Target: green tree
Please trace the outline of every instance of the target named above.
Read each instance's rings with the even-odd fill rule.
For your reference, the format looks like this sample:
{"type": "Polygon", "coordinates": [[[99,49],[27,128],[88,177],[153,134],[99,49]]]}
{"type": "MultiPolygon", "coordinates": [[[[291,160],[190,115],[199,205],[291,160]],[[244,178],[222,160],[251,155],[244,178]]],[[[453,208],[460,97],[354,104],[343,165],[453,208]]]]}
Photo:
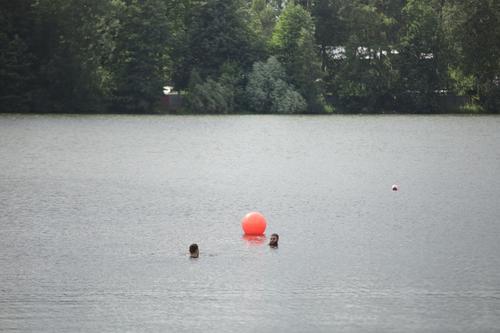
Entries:
{"type": "Polygon", "coordinates": [[[251,7],[251,19],[252,17],[251,26],[252,30],[257,31],[257,36],[261,36],[263,43],[266,44],[270,41],[276,22],[276,19],[279,14],[279,10],[278,10],[265,0],[253,0],[251,7]]]}
{"type": "Polygon", "coordinates": [[[168,24],[166,2],[162,0],[129,0],[123,4],[123,8],[120,14],[120,25],[116,39],[116,46],[113,57],[113,73],[114,87],[113,98],[114,110],[118,112],[135,112],[148,113],[153,111],[159,100],[162,90],[168,79],[167,72],[169,61],[166,45],[168,40],[169,28],[168,24]]]}
{"type": "Polygon", "coordinates": [[[391,34],[393,27],[397,23],[396,19],[383,11],[383,7],[375,1],[365,1],[357,0],[351,2],[344,10],[349,23],[347,40],[344,46],[345,52],[335,68],[332,87],[334,92],[342,99],[346,111],[363,112],[374,112],[380,110],[392,110],[393,95],[397,85],[398,73],[392,53],[395,48],[391,34]]]}
{"type": "Polygon", "coordinates": [[[188,98],[188,103],[191,112],[200,113],[223,113],[223,114],[231,112],[232,108],[232,101],[233,99],[232,92],[220,83],[208,78],[206,81],[200,84],[196,84],[189,93],[188,98]]]}
{"type": "Polygon", "coordinates": [[[400,73],[399,96],[403,108],[409,111],[431,112],[438,111],[436,103],[437,92],[444,87],[447,73],[446,65],[440,62],[444,55],[443,42],[441,38],[439,17],[437,13],[442,9],[435,6],[440,4],[433,0],[409,0],[403,9],[404,25],[401,32],[402,36],[399,46],[399,69],[400,73]]]}
{"type": "Polygon", "coordinates": [[[45,112],[89,112],[104,111],[103,105],[102,82],[103,69],[101,65],[105,44],[105,34],[98,28],[104,17],[108,15],[108,2],[96,0],[79,1],[75,0],[39,0],[33,1],[32,8],[34,12],[33,41],[31,48],[36,60],[35,66],[36,82],[37,87],[34,94],[34,110],[45,112]]]}
{"type": "Polygon", "coordinates": [[[346,5],[343,0],[313,0],[312,2],[311,15],[315,23],[315,38],[316,42],[319,46],[321,54],[322,68],[326,69],[330,62],[328,56],[328,51],[333,47],[337,47],[345,45],[348,35],[348,31],[347,27],[348,23],[342,13],[346,5]]]}
{"type": "Polygon", "coordinates": [[[30,47],[32,43],[31,38],[31,27],[34,20],[30,2],[26,0],[12,1],[0,0],[0,25],[2,28],[0,31],[0,112],[27,112],[31,110],[32,97],[34,88],[34,65],[35,60],[30,47]]]}
{"type": "Polygon", "coordinates": [[[203,113],[212,114],[221,113],[226,114],[232,112],[234,109],[234,93],[230,86],[212,79],[208,77],[204,82],[196,70],[193,70],[190,77],[187,99],[187,105],[190,112],[205,114],[203,113]]]}
{"type": "Polygon", "coordinates": [[[243,73],[239,65],[233,62],[228,62],[222,65],[221,74],[216,80],[209,77],[203,81],[196,69],[192,71],[188,87],[187,104],[189,111],[197,113],[236,113],[246,109],[244,90],[244,86],[245,82],[243,73]]]}
{"type": "Polygon", "coordinates": [[[499,112],[500,106],[500,2],[493,0],[459,0],[451,3],[446,7],[445,22],[448,28],[447,32],[456,56],[455,71],[462,73],[462,77],[473,76],[475,83],[475,96],[483,107],[492,112],[499,112]]]}
{"type": "Polygon", "coordinates": [[[242,69],[250,68],[251,64],[263,54],[263,50],[259,46],[257,35],[251,29],[249,10],[241,0],[209,0],[190,4],[190,14],[186,21],[186,27],[187,31],[180,43],[184,54],[176,59],[176,66],[174,77],[176,87],[180,89],[186,88],[189,74],[194,68],[198,71],[203,79],[209,77],[216,78],[220,76],[223,64],[230,62],[237,63],[242,69]]]}
{"type": "Polygon", "coordinates": [[[248,84],[246,88],[248,98],[254,112],[263,113],[300,113],[306,111],[306,103],[304,99],[299,93],[295,91],[291,85],[287,83],[287,79],[285,71],[283,67],[275,57],[271,57],[265,62],[257,62],[253,65],[253,69],[249,76],[248,84]]]}
{"type": "Polygon", "coordinates": [[[0,112],[30,112],[32,99],[31,99],[33,75],[31,73],[32,64],[33,60],[31,55],[28,50],[26,43],[17,34],[11,39],[4,34],[0,32],[0,112]]]}
{"type": "Polygon", "coordinates": [[[315,48],[314,33],[314,25],[311,16],[302,6],[291,3],[284,10],[280,16],[271,40],[271,45],[273,53],[284,66],[287,74],[290,78],[292,84],[297,87],[300,94],[306,99],[309,112],[324,112],[324,106],[320,83],[323,75],[319,58],[315,48]]]}

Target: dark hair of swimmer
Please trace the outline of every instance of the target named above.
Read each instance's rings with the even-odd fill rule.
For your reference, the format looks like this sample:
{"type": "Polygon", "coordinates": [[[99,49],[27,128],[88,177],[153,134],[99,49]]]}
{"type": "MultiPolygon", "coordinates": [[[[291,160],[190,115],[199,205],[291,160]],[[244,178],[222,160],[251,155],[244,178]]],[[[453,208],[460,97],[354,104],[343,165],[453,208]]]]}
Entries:
{"type": "Polygon", "coordinates": [[[198,245],[194,243],[195,244],[191,244],[189,248],[190,256],[192,258],[198,258],[199,254],[199,250],[198,245]]]}

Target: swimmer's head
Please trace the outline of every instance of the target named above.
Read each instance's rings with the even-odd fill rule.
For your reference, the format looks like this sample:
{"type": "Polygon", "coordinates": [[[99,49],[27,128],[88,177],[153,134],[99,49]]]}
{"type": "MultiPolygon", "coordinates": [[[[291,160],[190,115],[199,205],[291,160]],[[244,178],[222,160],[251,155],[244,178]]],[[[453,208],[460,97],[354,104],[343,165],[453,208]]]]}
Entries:
{"type": "Polygon", "coordinates": [[[279,235],[275,233],[273,233],[270,237],[270,239],[269,246],[274,247],[278,247],[279,235]]]}
{"type": "Polygon", "coordinates": [[[192,243],[189,248],[190,256],[192,258],[198,258],[199,254],[199,249],[197,244],[196,243],[192,243]]]}

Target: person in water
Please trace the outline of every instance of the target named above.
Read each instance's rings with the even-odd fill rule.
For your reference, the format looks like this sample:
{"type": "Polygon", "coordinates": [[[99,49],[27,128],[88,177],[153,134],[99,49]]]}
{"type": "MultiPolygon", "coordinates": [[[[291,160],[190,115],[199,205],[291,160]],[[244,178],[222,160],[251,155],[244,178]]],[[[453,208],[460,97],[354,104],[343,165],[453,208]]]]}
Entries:
{"type": "Polygon", "coordinates": [[[278,247],[279,235],[275,233],[273,233],[270,238],[269,246],[273,248],[277,248],[278,247]]]}
{"type": "Polygon", "coordinates": [[[190,257],[193,258],[198,258],[199,256],[199,249],[197,244],[195,243],[194,243],[190,245],[189,249],[190,257]]]}

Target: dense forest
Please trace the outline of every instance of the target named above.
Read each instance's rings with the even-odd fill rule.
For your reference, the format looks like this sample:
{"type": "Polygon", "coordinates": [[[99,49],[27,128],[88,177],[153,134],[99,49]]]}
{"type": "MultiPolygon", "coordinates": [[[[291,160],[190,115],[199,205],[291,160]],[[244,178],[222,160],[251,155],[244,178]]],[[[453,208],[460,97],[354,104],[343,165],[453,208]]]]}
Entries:
{"type": "Polygon", "coordinates": [[[254,113],[411,112],[432,113],[453,111],[470,112],[500,112],[500,0],[310,0],[304,1],[252,0],[0,0],[0,112],[129,113],[169,112],[162,103],[163,86],[172,86],[183,101],[181,109],[174,112],[211,113],[254,113]],[[451,97],[465,102],[447,104],[451,97]]]}

